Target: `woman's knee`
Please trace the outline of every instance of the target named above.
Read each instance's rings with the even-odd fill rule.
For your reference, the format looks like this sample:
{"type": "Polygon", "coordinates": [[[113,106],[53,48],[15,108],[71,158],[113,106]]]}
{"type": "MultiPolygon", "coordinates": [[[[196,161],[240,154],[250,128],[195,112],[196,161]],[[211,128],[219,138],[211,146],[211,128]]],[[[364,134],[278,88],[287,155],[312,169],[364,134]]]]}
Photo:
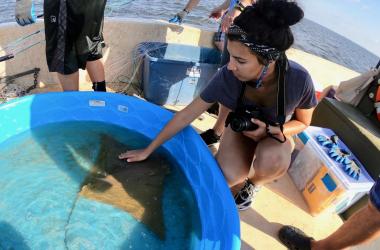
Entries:
{"type": "Polygon", "coordinates": [[[254,165],[255,170],[257,174],[262,175],[273,175],[280,176],[284,175],[287,171],[289,167],[290,161],[290,157],[286,155],[283,153],[278,153],[268,150],[264,151],[260,151],[260,153],[256,155],[256,159],[254,165]]]}
{"type": "Polygon", "coordinates": [[[254,163],[254,167],[256,172],[261,173],[260,175],[266,174],[268,175],[281,176],[285,174],[289,167],[290,163],[292,148],[292,140],[290,139],[285,142],[281,144],[274,140],[269,138],[267,138],[260,142],[258,145],[255,153],[256,159],[254,163]]]}
{"type": "Polygon", "coordinates": [[[225,175],[225,178],[228,185],[230,187],[234,186],[243,182],[244,182],[247,177],[248,174],[244,175],[241,175],[232,174],[228,175],[225,175]]]}

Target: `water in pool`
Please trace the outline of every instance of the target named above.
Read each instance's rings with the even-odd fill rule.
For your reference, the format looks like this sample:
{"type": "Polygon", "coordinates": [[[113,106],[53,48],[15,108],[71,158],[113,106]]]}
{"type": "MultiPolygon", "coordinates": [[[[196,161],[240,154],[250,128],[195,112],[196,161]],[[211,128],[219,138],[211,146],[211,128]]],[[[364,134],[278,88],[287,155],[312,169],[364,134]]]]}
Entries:
{"type": "Polygon", "coordinates": [[[0,249],[177,249],[191,249],[196,239],[200,237],[200,225],[198,211],[192,191],[183,174],[164,151],[154,154],[146,161],[139,163],[128,163],[117,160],[117,155],[127,149],[139,148],[147,145],[148,139],[134,132],[112,125],[95,122],[69,122],[47,125],[31,130],[9,139],[0,145],[0,249]]]}

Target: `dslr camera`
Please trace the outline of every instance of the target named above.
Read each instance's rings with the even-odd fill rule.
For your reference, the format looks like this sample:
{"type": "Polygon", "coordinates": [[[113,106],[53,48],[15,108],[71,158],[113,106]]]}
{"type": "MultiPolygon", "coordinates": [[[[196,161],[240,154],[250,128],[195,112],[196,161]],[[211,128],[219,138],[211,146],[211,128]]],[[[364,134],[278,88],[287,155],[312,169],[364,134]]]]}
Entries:
{"type": "Polygon", "coordinates": [[[239,108],[235,111],[234,112],[230,112],[226,120],[225,126],[226,126],[230,125],[232,130],[236,132],[248,131],[252,131],[257,129],[258,127],[259,126],[251,122],[251,118],[258,119],[264,121],[262,113],[257,107],[242,107],[244,108],[239,108]]]}

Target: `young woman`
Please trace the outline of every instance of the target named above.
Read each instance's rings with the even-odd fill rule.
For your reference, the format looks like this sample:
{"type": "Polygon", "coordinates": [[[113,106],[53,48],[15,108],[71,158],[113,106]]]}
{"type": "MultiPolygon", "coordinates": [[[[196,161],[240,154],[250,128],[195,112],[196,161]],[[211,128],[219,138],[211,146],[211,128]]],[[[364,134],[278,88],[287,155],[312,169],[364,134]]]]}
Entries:
{"type": "Polygon", "coordinates": [[[237,186],[239,191],[235,194],[235,201],[239,209],[243,210],[249,208],[258,186],[262,185],[280,177],[286,173],[290,163],[290,158],[293,147],[292,136],[302,131],[310,124],[313,110],[317,103],[311,78],[307,71],[296,63],[287,60],[284,52],[291,46],[294,40],[289,26],[293,25],[303,18],[303,12],[295,2],[289,2],[285,0],[260,0],[255,4],[246,8],[234,21],[227,34],[230,57],[230,63],[219,70],[199,97],[177,114],[173,118],[147,148],[128,151],[120,155],[120,159],[125,159],[129,162],[144,160],[159,146],[189,124],[207,109],[215,102],[219,102],[231,111],[229,117],[227,125],[222,137],[216,158],[230,187],[237,186]]]}

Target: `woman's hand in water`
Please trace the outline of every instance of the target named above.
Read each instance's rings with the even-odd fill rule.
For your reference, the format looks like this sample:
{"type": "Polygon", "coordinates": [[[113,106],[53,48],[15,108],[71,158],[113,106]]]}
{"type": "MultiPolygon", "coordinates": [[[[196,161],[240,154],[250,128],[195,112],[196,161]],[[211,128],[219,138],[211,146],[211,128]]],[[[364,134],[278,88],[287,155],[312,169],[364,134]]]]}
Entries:
{"type": "Polygon", "coordinates": [[[142,161],[146,159],[151,154],[146,150],[148,149],[140,149],[138,150],[132,150],[126,151],[126,152],[119,155],[119,159],[123,160],[127,160],[127,162],[133,162],[142,161]]]}
{"type": "Polygon", "coordinates": [[[252,139],[257,142],[261,140],[262,139],[267,136],[266,129],[266,125],[263,121],[256,119],[254,119],[252,117],[251,122],[257,125],[259,127],[255,130],[247,131],[243,131],[243,134],[248,137],[252,139]]]}

